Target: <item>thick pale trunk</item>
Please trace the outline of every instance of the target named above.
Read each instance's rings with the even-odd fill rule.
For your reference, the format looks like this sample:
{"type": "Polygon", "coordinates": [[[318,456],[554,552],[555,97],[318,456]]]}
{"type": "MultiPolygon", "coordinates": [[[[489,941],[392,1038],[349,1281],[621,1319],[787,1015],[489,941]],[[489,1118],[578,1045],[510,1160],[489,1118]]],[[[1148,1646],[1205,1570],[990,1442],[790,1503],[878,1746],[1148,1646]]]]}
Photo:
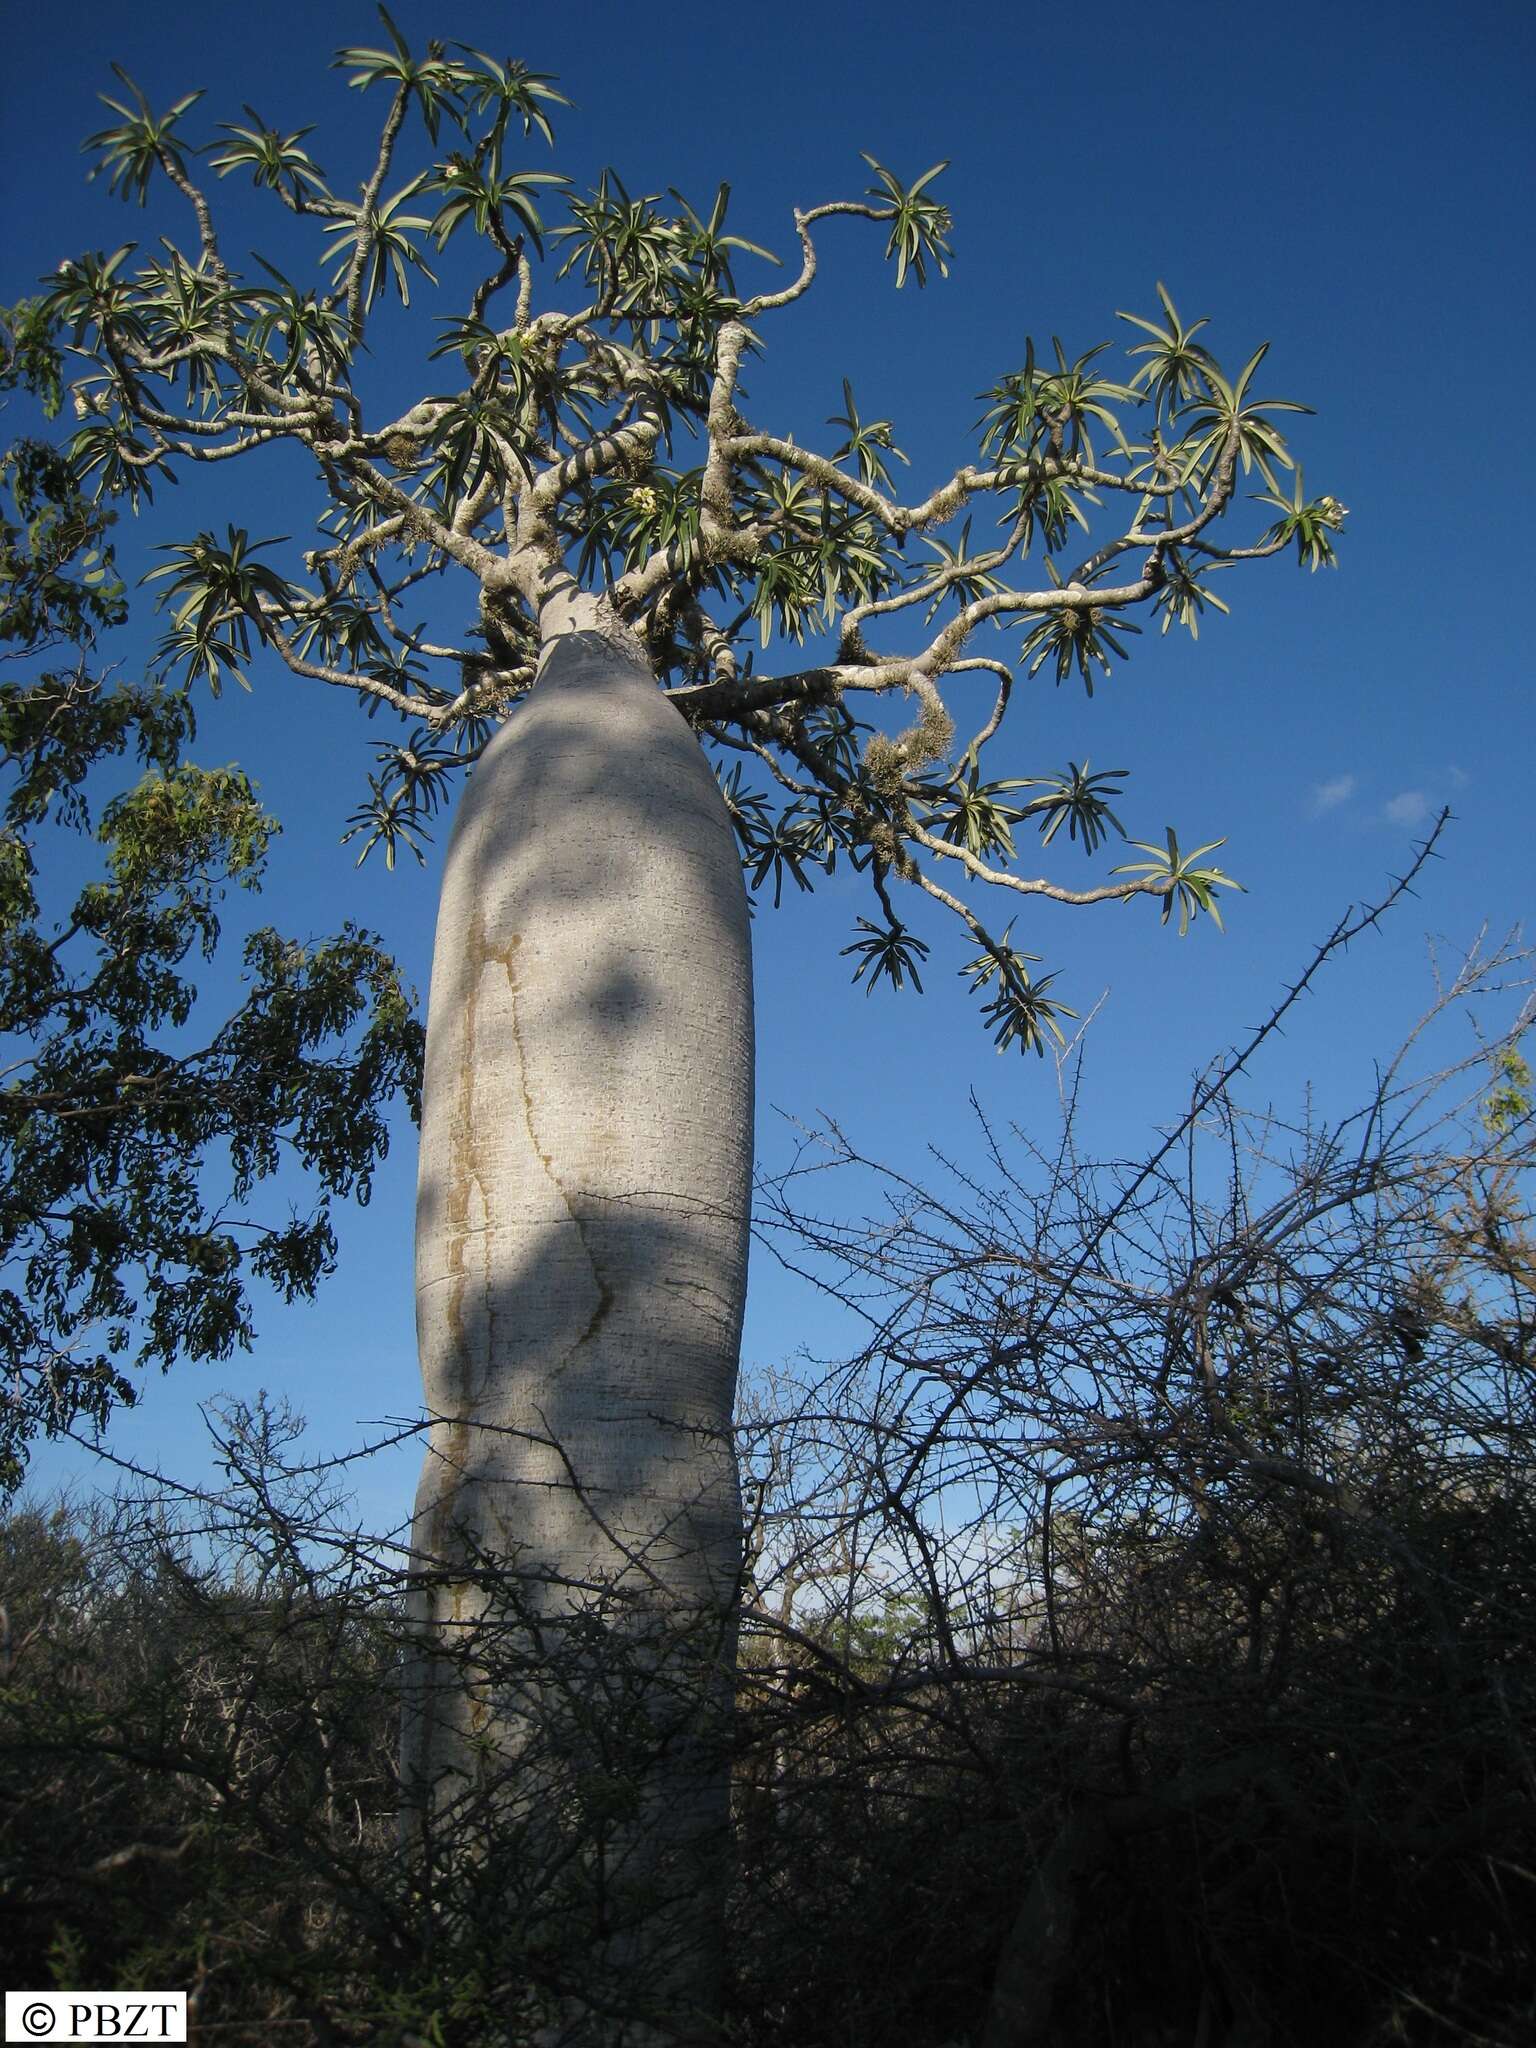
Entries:
{"type": "MultiPolygon", "coordinates": [[[[730,1431],[745,1281],[751,1162],[753,1045],[747,908],[733,836],[708,763],[625,637],[590,616],[547,644],[538,683],[474,770],[449,845],[431,986],[418,1219],[418,1336],[432,1432],[416,1508],[413,1613],[424,1648],[408,1681],[404,1749],[406,1793],[450,1894],[453,1865],[482,1910],[488,1884],[536,1935],[565,1981],[605,2005],[708,2007],[729,1813],[726,1729],[742,1530],[730,1431]]],[[[587,2039],[650,2038],[610,2019],[586,2023],[587,2039]]]]}

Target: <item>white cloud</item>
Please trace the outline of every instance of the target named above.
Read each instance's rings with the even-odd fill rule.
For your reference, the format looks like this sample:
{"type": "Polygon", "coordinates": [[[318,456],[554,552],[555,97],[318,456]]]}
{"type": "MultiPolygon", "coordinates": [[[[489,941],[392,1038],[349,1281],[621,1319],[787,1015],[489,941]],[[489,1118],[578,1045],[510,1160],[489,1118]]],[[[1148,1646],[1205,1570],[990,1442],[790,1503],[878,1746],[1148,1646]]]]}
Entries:
{"type": "Polygon", "coordinates": [[[1349,800],[1355,792],[1357,784],[1356,776],[1345,774],[1313,786],[1312,803],[1314,814],[1320,814],[1335,809],[1349,800]]]}
{"type": "Polygon", "coordinates": [[[1383,808],[1383,816],[1388,823],[1404,829],[1412,829],[1424,823],[1429,814],[1430,804],[1428,797],[1418,790],[1409,790],[1400,793],[1388,800],[1383,808]]]}

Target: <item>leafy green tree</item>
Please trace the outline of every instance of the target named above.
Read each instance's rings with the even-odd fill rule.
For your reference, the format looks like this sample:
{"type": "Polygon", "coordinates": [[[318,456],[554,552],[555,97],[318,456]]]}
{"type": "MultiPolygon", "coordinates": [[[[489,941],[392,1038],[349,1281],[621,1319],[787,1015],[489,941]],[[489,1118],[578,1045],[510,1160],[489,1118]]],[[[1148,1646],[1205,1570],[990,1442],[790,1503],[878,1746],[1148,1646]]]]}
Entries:
{"type": "MultiPolygon", "coordinates": [[[[88,666],[98,634],[121,623],[126,607],[108,536],[113,513],[80,494],[68,462],[45,441],[21,439],[0,459],[0,660],[26,664],[23,676],[0,668],[0,1014],[5,1072],[0,1087],[0,1327],[8,1374],[0,1416],[0,1486],[17,1482],[34,1434],[105,1422],[113,1408],[137,1399],[133,1368],[223,1357],[252,1338],[250,1280],[260,1277],[287,1298],[310,1294],[334,1258],[331,1199],[366,1192],[387,1143],[386,1108],[399,1092],[417,1101],[421,1036],[393,963],[369,934],[348,926],[333,940],[297,943],[266,927],[245,942],[243,995],[233,1012],[210,1024],[197,1005],[197,971],[220,946],[220,900],[231,885],[256,889],[275,824],[238,768],[202,769],[184,755],[196,727],[186,690],[98,677],[88,666]],[[315,1207],[273,1223],[249,1215],[250,1197],[284,1160],[296,1160],[319,1184],[315,1207]],[[110,764],[136,756],[144,772],[132,786],[111,788],[110,764]]],[[[27,310],[7,320],[0,376],[51,396],[58,370],[43,321],[27,310]]]]}
{"type": "Polygon", "coordinates": [[[1149,615],[1196,632],[1216,573],[1287,549],[1326,562],[1344,512],[1334,499],[1285,501],[1276,522],[1229,539],[1224,524],[1250,471],[1279,499],[1287,402],[1255,395],[1262,347],[1231,377],[1163,291],[1116,375],[1099,347],[1025,354],[985,395],[974,449],[922,495],[897,497],[893,423],[864,417],[847,380],[828,453],[748,416],[743,367],[814,285],[827,222],[872,223],[902,284],[947,272],[950,225],[935,166],[908,184],[871,157],[865,192],[794,212],[797,265],[760,290],[744,274],[770,255],[729,230],[729,188],[697,208],[675,193],[633,193],[611,169],[585,194],[527,161],[564,103],[552,79],[454,42],[413,50],[383,10],[384,41],[340,52],[352,87],[380,98],[379,148],[357,181],[332,180],[294,132],[256,115],[194,141],[191,95],[158,115],[128,79],[93,143],[111,190],[188,209],[191,232],[64,263],[45,299],[78,350],[76,474],[136,506],[189,463],[232,478],[284,448],[319,475],[314,536],[287,552],[232,521],[168,546],[161,576],[170,667],[217,689],[261,650],[401,722],[353,824],[362,852],[415,849],[458,774],[475,766],[448,851],[429,1024],[418,1247],[423,1374],[434,1428],[415,1521],[423,1653],[407,1715],[407,1766],[423,1815],[451,1837],[459,1802],[515,1781],[541,1711],[538,1685],[496,1692],[475,1676],[474,1633],[513,1596],[521,1627],[592,1701],[628,1658],[656,1755],[594,1857],[592,1965],[662,2015],[713,2002],[713,1855],[725,1825],[724,1705],[742,1553],[730,1429],[744,1279],[751,1150],[751,982],[742,863],[758,889],[852,866],[872,891],[851,947],[856,979],[916,985],[928,947],[897,912],[897,884],[944,904],[964,931],[964,972],[1000,1045],[1043,1053],[1071,1014],[1029,954],[976,910],[972,882],[1018,911],[1040,899],[1083,906],[1147,896],[1187,927],[1232,880],[1174,837],[1089,887],[1030,872],[1013,834],[1025,823],[1096,852],[1118,823],[1121,771],[993,774],[1018,669],[1096,687],[1149,615]],[[201,158],[217,179],[247,178],[328,244],[314,278],[232,267],[201,158]],[[374,395],[380,321],[472,245],[473,273],[404,411],[374,395]],[[438,626],[428,600],[457,574],[468,627],[438,626]]]}

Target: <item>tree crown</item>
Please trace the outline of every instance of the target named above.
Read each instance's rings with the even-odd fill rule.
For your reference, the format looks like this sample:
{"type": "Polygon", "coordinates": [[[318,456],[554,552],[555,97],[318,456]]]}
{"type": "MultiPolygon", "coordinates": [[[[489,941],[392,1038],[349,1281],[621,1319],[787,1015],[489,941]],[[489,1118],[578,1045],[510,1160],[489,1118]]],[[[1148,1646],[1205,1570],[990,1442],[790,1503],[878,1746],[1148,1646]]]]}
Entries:
{"type": "Polygon", "coordinates": [[[1086,889],[1021,872],[1016,825],[1098,852],[1119,823],[1120,769],[993,777],[988,757],[1020,675],[1096,686],[1150,617],[1197,637],[1221,571],[1294,548],[1309,568],[1331,563],[1345,508],[1306,492],[1280,428],[1295,402],[1258,395],[1263,346],[1230,375],[1160,284],[1154,314],[1128,314],[1125,367],[1113,374],[1108,349],[1034,345],[983,394],[974,450],[921,497],[897,496],[894,423],[863,416],[849,380],[826,453],[750,420],[742,369],[780,317],[814,289],[822,223],[844,217],[875,224],[901,286],[948,273],[951,224],[934,165],[908,184],[870,155],[865,192],[793,212],[799,264],[759,291],[737,278],[772,253],[729,230],[730,187],[699,209],[677,192],[633,194],[611,169],[585,194],[522,153],[552,143],[557,85],[515,61],[436,39],[415,53],[381,8],[386,43],[338,53],[351,87],[380,98],[378,150],[354,187],[335,188],[305,145],[312,130],[271,127],[254,111],[197,145],[184,129],[198,94],[157,115],[129,78],[89,146],[119,196],[145,206],[158,180],[191,211],[191,238],[82,256],[50,278],[39,316],[64,324],[79,359],[73,461],[99,492],[140,502],[181,463],[225,463],[285,443],[312,457],[321,482],[315,544],[287,557],[235,524],[171,545],[155,574],[169,617],[163,658],[216,690],[266,646],[299,675],[351,691],[410,727],[385,745],[351,832],[368,851],[415,850],[448,785],[530,687],[555,608],[583,589],[635,641],[681,714],[722,757],[721,782],[755,888],[807,887],[842,858],[869,875],[878,908],[849,945],[856,979],[917,984],[927,945],[897,916],[887,884],[903,879],[956,913],[978,949],[964,967],[999,1042],[1042,1051],[1069,1014],[1024,952],[978,917],[969,885],[1078,905],[1152,895],[1184,932],[1234,881],[1169,831],[1086,889]],[[386,418],[366,390],[367,339],[390,306],[435,279],[428,258],[472,242],[474,282],[429,353],[431,384],[386,418]],[[200,160],[220,179],[242,174],[326,241],[311,279],[229,267],[200,160]],[[473,579],[475,625],[437,638],[421,617],[431,581],[457,568],[473,579]],[[1224,527],[1244,478],[1260,483],[1267,522],[1235,542],[1224,527]],[[896,695],[915,707],[903,730],[883,731],[873,701],[896,695]],[[977,643],[987,626],[1022,632],[1009,660],[977,643]],[[425,161],[401,160],[410,134],[425,137],[425,161]]]}

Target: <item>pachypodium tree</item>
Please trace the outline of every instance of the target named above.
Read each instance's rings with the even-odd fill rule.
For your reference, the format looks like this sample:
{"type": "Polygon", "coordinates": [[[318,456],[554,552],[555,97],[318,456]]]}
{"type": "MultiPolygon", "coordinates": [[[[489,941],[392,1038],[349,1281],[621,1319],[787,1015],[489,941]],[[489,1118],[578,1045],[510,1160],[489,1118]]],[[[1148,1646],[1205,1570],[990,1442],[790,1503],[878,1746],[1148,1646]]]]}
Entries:
{"type": "Polygon", "coordinates": [[[46,293],[79,352],[77,470],[136,504],[192,463],[231,479],[230,522],[165,548],[166,658],[216,688],[263,653],[397,721],[352,827],[363,852],[410,849],[470,768],[447,854],[429,1018],[418,1243],[420,1353],[433,1428],[414,1526],[424,1651],[407,1717],[406,1776],[441,1835],[466,1797],[532,1782],[529,1730],[561,1691],[575,1753],[621,1710],[647,1732],[651,1757],[589,1830],[594,1959],[652,1960],[663,2005],[709,2004],[714,1892],[695,1864],[724,1831],[726,1778],[719,1717],[740,1578],[740,1520],[730,1438],[750,1199],[752,1040],[747,894],[852,866],[871,890],[849,948],[857,981],[917,982],[930,945],[903,919],[904,891],[942,903],[960,926],[965,974],[999,1045],[1043,1052],[1071,1015],[1008,915],[1043,901],[1085,906],[1145,896],[1181,925],[1209,914],[1230,878],[1170,831],[1090,887],[1035,873],[1018,837],[1095,854],[1121,829],[1122,770],[994,771],[1018,680],[1080,681],[1090,693],[1146,619],[1196,633],[1217,571],[1295,547],[1312,566],[1329,561],[1342,507],[1304,494],[1276,420],[1293,406],[1255,394],[1263,348],[1230,377],[1160,287],[1157,311],[1129,319],[1127,364],[1030,345],[989,392],[967,459],[914,500],[896,495],[893,424],[864,416],[847,381],[824,450],[748,415],[742,368],[815,286],[823,228],[849,218],[883,236],[898,286],[947,271],[950,219],[931,170],[906,185],[871,157],[864,193],[793,213],[797,257],[762,290],[737,278],[770,255],[728,230],[728,187],[702,202],[630,192],[611,170],[587,193],[531,167],[564,100],[551,78],[453,42],[413,50],[385,15],[382,45],[339,54],[352,85],[379,96],[383,124],[360,184],[332,183],[306,140],[255,115],[192,140],[193,95],[158,114],[126,78],[92,147],[123,198],[185,206],[186,233],[63,264],[46,293]],[[443,258],[467,280],[410,404],[381,407],[379,323],[443,258]],[[316,274],[237,273],[219,233],[217,181],[250,178],[315,237],[316,274]],[[315,534],[287,554],[238,525],[239,476],[288,449],[318,473],[315,534]],[[525,1685],[454,1654],[495,1609],[533,1653],[525,1685]],[[1268,509],[1234,540],[1223,523],[1254,472],[1268,509]],[[984,625],[1014,630],[1009,661],[979,644],[984,625]]]}

